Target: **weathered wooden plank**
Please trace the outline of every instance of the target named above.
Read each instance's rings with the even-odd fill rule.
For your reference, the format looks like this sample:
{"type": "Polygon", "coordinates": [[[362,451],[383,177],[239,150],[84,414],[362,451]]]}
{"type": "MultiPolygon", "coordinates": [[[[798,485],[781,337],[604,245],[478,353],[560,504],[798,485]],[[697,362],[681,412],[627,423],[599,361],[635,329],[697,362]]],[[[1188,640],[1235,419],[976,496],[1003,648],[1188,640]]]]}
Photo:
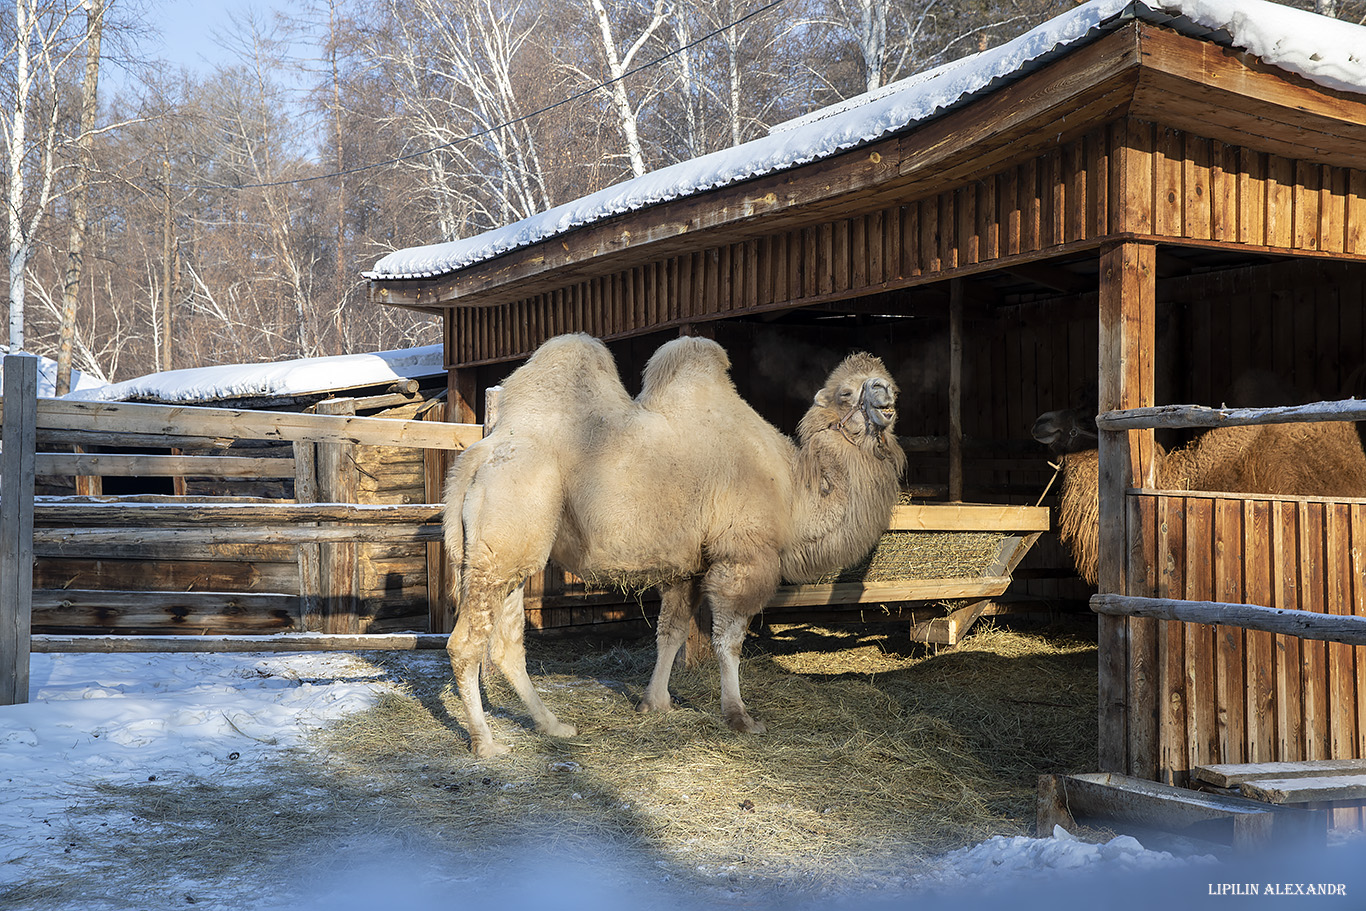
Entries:
{"type": "Polygon", "coordinates": [[[210,440],[224,438],[292,441],[299,440],[462,450],[482,436],[477,425],[445,424],[336,415],[275,412],[128,403],[40,399],[37,411],[37,427],[47,429],[185,436],[210,440]]]}
{"type": "Polygon", "coordinates": [[[1349,399],[1302,405],[1264,408],[1216,408],[1194,405],[1171,405],[1108,411],[1097,416],[1097,424],[1101,429],[1118,431],[1145,428],[1200,428],[1330,421],[1366,421],[1366,401],[1349,399]]]}
{"type": "Polygon", "coordinates": [[[766,607],[777,608],[835,603],[856,603],[886,601],[910,601],[967,598],[986,598],[1000,596],[1010,584],[1010,577],[978,577],[980,578],[927,579],[884,582],[813,584],[782,586],[766,607]]]}
{"type": "Polygon", "coordinates": [[[351,504],[334,502],[296,503],[287,501],[261,502],[219,502],[209,501],[135,502],[110,498],[94,501],[79,501],[74,498],[38,498],[35,503],[35,524],[40,527],[101,528],[189,526],[263,526],[315,522],[332,522],[362,525],[440,524],[442,506],[438,504],[351,504]]]}
{"type": "Polygon", "coordinates": [[[293,594],[225,592],[163,592],[129,591],[38,590],[33,594],[34,626],[50,629],[162,629],[262,631],[277,631],[299,628],[299,599],[293,594]]]}
{"type": "MultiPolygon", "coordinates": [[[[1216,686],[1215,682],[1216,652],[1215,630],[1212,625],[1201,623],[1187,623],[1185,627],[1185,642],[1190,761],[1190,767],[1219,760],[1216,686]]],[[[1186,538],[1186,601],[1208,600],[1214,596],[1214,501],[1210,499],[1186,497],[1183,501],[1187,517],[1186,538]]]]}
{"type": "Polygon", "coordinates": [[[259,636],[215,635],[116,636],[86,635],[74,636],[42,635],[33,637],[33,652],[38,653],[75,653],[90,652],[113,653],[192,653],[357,651],[445,649],[446,635],[403,633],[345,635],[286,632],[259,636]]]}
{"type": "MultiPolygon", "coordinates": [[[[1220,757],[1226,762],[1247,762],[1246,749],[1244,630],[1236,626],[1220,624],[1216,629],[1216,691],[1220,757]]],[[[1215,500],[1214,554],[1214,600],[1228,603],[1241,603],[1243,599],[1242,580],[1242,544],[1245,538],[1242,522],[1241,502],[1227,500],[1215,500]]]]}
{"type": "Polygon", "coordinates": [[[1326,839],[1326,818],[1322,813],[1268,805],[1248,798],[1202,793],[1127,776],[1103,773],[1058,776],[1049,790],[1057,792],[1057,805],[1067,809],[1072,817],[1114,823],[1127,823],[1229,844],[1240,850],[1256,850],[1278,845],[1322,844],[1326,839]]]}
{"type": "Polygon", "coordinates": [[[1246,796],[1277,805],[1327,802],[1334,801],[1366,801],[1366,774],[1352,775],[1336,775],[1314,778],[1256,779],[1240,782],[1239,791],[1246,796]]]}
{"type": "MultiPolygon", "coordinates": [[[[1301,643],[1302,688],[1305,710],[1306,759],[1331,758],[1329,743],[1330,722],[1327,680],[1327,647],[1321,636],[1301,643]]],[[[1298,574],[1300,578],[1300,609],[1317,614],[1325,614],[1324,546],[1325,542],[1324,503],[1305,501],[1298,503],[1300,542],[1298,574]]]]}
{"type": "MultiPolygon", "coordinates": [[[[1186,658],[1183,625],[1177,621],[1165,621],[1158,627],[1159,673],[1158,694],[1160,753],[1157,779],[1171,785],[1185,785],[1190,767],[1187,713],[1189,709],[1185,665],[1186,658]]],[[[1157,598],[1180,599],[1185,595],[1185,514],[1183,501],[1177,497],[1157,497],[1156,501],[1158,537],[1157,552],[1159,563],[1157,598]]]]}
{"type": "Polygon", "coordinates": [[[75,556],[89,548],[119,546],[136,548],[172,545],[211,547],[227,544],[263,546],[280,545],[335,545],[390,542],[422,543],[440,541],[442,533],[440,524],[375,526],[365,527],[344,524],[327,526],[305,523],[295,525],[281,524],[274,527],[232,527],[224,528],[197,526],[156,528],[128,527],[95,528],[59,527],[36,529],[33,537],[34,543],[50,555],[75,556]]]}
{"type": "MultiPolygon", "coordinates": [[[[1277,634],[1275,660],[1277,755],[1284,760],[1302,760],[1305,756],[1303,699],[1301,681],[1301,640],[1297,635],[1277,634]]],[[[1299,602],[1298,554],[1300,537],[1298,529],[1299,504],[1289,501],[1273,501],[1271,535],[1273,565],[1276,573],[1270,606],[1282,610],[1297,609],[1299,602]]]]}
{"type": "Polygon", "coordinates": [[[29,698],[33,549],[35,458],[37,415],[38,361],[36,357],[16,354],[3,358],[3,398],[11,404],[3,413],[3,427],[0,431],[0,480],[4,492],[0,499],[0,705],[26,704],[29,698]]]}
{"type": "Polygon", "coordinates": [[[1366,775],[1366,759],[1354,758],[1310,761],[1279,761],[1248,763],[1212,764],[1199,767],[1194,770],[1194,777],[1199,781],[1221,788],[1234,788],[1243,782],[1261,779],[1275,779],[1284,780],[1327,777],[1340,774],[1351,775],[1366,775]]]}
{"type": "Polygon", "coordinates": [[[35,470],[39,476],[65,476],[86,475],[136,477],[186,476],[228,478],[278,478],[293,477],[295,471],[292,459],[215,456],[160,455],[128,455],[97,453],[38,453],[35,460],[35,470]]]}
{"type": "MultiPolygon", "coordinates": [[[[1267,761],[1275,756],[1275,707],[1276,693],[1274,688],[1275,636],[1270,632],[1250,630],[1245,633],[1245,680],[1246,754],[1249,762],[1267,761]]],[[[1244,512],[1242,551],[1244,582],[1243,600],[1253,604],[1268,605],[1272,604],[1272,579],[1270,515],[1271,504],[1264,501],[1245,501],[1241,504],[1244,512]]]]}

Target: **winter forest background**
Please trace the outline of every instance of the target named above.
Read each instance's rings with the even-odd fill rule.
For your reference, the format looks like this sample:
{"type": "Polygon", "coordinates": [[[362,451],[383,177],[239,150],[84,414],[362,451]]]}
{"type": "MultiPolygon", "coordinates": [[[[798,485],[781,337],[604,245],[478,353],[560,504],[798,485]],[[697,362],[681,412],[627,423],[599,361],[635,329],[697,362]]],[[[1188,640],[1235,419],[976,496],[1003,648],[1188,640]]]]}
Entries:
{"type": "MultiPolygon", "coordinates": [[[[1074,0],[300,0],[289,15],[243,16],[222,39],[234,62],[201,75],[177,70],[143,53],[156,33],[155,11],[139,0],[0,0],[0,80],[8,268],[4,275],[10,349],[45,354],[103,380],[116,381],[163,369],[375,350],[436,342],[439,328],[431,317],[367,305],[361,273],[391,249],[472,235],[601,189],[624,178],[754,138],[778,122],[1014,37],[1072,5],[1074,0]]],[[[1358,22],[1366,20],[1366,0],[1298,0],[1293,4],[1358,22]]]]}

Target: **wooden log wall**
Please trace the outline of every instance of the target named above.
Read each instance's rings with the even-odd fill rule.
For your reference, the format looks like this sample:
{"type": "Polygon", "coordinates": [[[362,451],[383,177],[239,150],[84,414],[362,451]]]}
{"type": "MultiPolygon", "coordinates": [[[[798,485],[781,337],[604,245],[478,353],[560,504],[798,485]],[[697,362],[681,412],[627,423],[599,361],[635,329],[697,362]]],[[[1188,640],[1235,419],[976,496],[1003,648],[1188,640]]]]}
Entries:
{"type": "Polygon", "coordinates": [[[1123,235],[1243,250],[1294,251],[1366,259],[1366,171],[1317,164],[1223,143],[1145,121],[1119,120],[1064,139],[1050,150],[961,186],[900,204],[847,213],[822,223],[722,244],[584,280],[508,305],[450,308],[446,321],[448,366],[466,366],[528,356],[544,339],[568,331],[584,331],[602,338],[618,338],[703,320],[846,300],[1097,246],[1103,240],[1123,235]]]}
{"type": "MultiPolygon", "coordinates": [[[[1152,724],[1131,726],[1131,753],[1141,765],[1151,763],[1159,780],[1182,785],[1195,765],[1366,757],[1366,648],[1231,627],[1148,620],[1157,627],[1151,654],[1134,656],[1137,665],[1150,671],[1152,724]]],[[[1154,538],[1141,546],[1156,559],[1142,583],[1149,597],[1246,603],[1331,614],[1366,615],[1366,501],[1146,492],[1131,495],[1131,508],[1154,516],[1154,538]]]]}
{"type": "MultiPolygon", "coordinates": [[[[215,536],[157,527],[158,522],[199,521],[173,503],[202,508],[214,498],[188,500],[168,498],[140,515],[132,497],[103,512],[128,516],[134,527],[95,531],[80,523],[107,521],[90,515],[71,519],[77,526],[67,529],[44,528],[36,545],[34,626],[43,633],[117,632],[124,633],[257,633],[286,631],[369,632],[427,628],[433,616],[449,614],[449,603],[434,604],[428,580],[434,538],[401,528],[316,529],[316,523],[336,521],[323,507],[307,515],[296,512],[298,503],[351,503],[405,510],[408,521],[429,523],[434,511],[427,504],[445,462],[431,448],[380,446],[386,424],[397,439],[409,436],[431,445],[460,445],[449,431],[414,421],[445,410],[420,401],[390,411],[383,423],[355,417],[347,400],[326,407],[338,417],[259,414],[244,418],[262,435],[276,435],[274,426],[299,426],[284,433],[303,437],[284,449],[292,455],[262,460],[203,457],[204,477],[218,473],[239,480],[248,463],[268,477],[279,476],[278,465],[289,465],[288,499],[253,497],[246,501],[279,514],[276,528],[224,528],[215,536]]],[[[194,421],[194,409],[158,409],[154,406],[124,406],[156,429],[161,415],[175,411],[177,422],[194,421]]],[[[102,456],[119,469],[155,466],[166,456],[140,455],[131,457],[102,456]]],[[[125,439],[141,442],[131,423],[125,434],[89,435],[115,446],[125,439]]],[[[175,456],[178,468],[197,478],[196,455],[175,456]]],[[[57,468],[70,456],[41,456],[57,468]]],[[[58,415],[51,418],[57,426],[81,416],[58,415]]],[[[61,438],[69,429],[43,431],[61,438]]],[[[244,505],[240,497],[216,501],[244,505]]],[[[214,490],[221,482],[209,480],[203,485],[214,490]]]]}

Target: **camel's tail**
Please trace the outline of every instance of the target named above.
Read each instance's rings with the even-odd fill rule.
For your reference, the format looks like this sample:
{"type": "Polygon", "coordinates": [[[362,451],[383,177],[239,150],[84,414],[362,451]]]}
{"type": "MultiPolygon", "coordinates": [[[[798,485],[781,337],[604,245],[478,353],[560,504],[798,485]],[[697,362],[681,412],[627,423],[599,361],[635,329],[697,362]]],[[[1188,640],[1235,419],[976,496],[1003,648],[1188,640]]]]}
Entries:
{"type": "Polygon", "coordinates": [[[465,531],[463,517],[465,499],[478,469],[487,459],[486,447],[477,444],[460,454],[447,476],[444,495],[443,532],[448,561],[451,594],[457,613],[462,598],[465,555],[465,531]]]}

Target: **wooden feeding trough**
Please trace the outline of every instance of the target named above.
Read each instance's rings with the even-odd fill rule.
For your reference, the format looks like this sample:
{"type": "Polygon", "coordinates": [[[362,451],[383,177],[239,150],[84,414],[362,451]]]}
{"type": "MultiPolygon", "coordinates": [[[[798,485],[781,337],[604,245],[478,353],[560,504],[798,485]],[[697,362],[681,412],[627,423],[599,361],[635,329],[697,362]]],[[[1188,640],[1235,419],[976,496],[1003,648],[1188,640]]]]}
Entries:
{"type": "Polygon", "coordinates": [[[768,607],[772,610],[823,605],[900,602],[950,602],[954,607],[948,615],[913,623],[912,639],[937,644],[954,645],[981,614],[991,598],[1004,594],[1011,581],[1011,574],[1040,534],[1049,529],[1049,510],[1037,507],[952,503],[916,503],[896,506],[888,530],[865,560],[827,580],[808,584],[783,586],[768,607]]]}
{"type": "MultiPolygon", "coordinates": [[[[989,605],[1009,588],[1013,571],[1042,533],[1049,529],[1049,510],[1040,507],[954,503],[914,503],[895,506],[888,530],[863,562],[815,583],[782,585],[764,613],[771,622],[859,618],[858,605],[931,605],[912,611],[898,609],[896,614],[911,619],[913,639],[933,644],[954,645],[989,605]]],[[[553,565],[527,585],[525,604],[532,629],[576,628],[598,624],[627,622],[651,615],[656,608],[653,593],[634,598],[612,590],[595,587],[553,565]]]]}

